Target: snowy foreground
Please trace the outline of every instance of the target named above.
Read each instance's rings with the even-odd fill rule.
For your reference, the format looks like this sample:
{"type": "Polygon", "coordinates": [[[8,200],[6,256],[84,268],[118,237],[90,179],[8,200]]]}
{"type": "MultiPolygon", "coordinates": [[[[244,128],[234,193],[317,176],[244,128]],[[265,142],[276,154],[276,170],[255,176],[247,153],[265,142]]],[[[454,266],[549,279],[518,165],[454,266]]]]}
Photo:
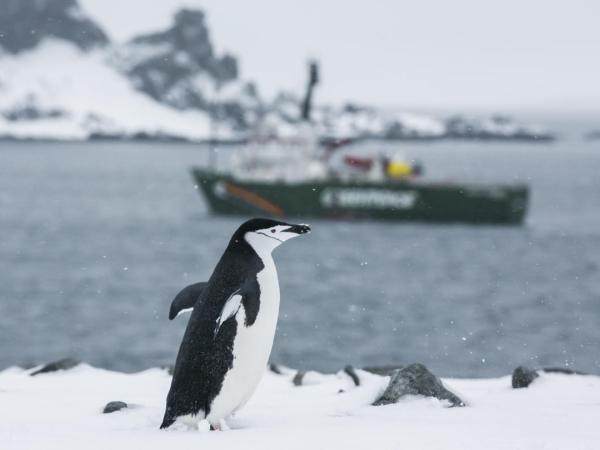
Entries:
{"type": "Polygon", "coordinates": [[[375,407],[369,406],[387,385],[388,378],[358,371],[362,384],[357,388],[346,374],[325,375],[309,372],[304,379],[305,385],[296,387],[292,383],[293,372],[282,375],[266,373],[258,390],[247,406],[229,421],[230,431],[201,432],[181,427],[166,431],[158,430],[171,377],[162,369],[152,369],[134,374],[125,374],[94,368],[84,364],[67,371],[28,376],[33,370],[10,368],[0,373],[0,448],[5,450],[28,449],[146,449],[317,449],[499,449],[600,449],[600,377],[543,373],[528,389],[512,389],[510,377],[491,379],[445,379],[443,383],[469,403],[465,408],[448,408],[440,401],[430,398],[407,398],[397,404],[375,407]],[[127,401],[131,408],[108,414],[101,414],[105,404],[115,400],[127,401]]]}

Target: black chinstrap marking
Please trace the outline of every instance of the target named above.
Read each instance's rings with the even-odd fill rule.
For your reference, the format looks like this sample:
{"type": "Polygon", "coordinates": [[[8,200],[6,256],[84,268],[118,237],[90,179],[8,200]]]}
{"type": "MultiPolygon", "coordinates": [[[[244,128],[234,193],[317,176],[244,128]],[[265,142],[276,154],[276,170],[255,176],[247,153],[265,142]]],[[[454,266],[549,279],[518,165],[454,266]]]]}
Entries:
{"type": "Polygon", "coordinates": [[[271,236],[262,232],[258,231],[256,231],[256,233],[267,237],[278,241],[281,243],[285,242],[273,236],[271,236]]]}

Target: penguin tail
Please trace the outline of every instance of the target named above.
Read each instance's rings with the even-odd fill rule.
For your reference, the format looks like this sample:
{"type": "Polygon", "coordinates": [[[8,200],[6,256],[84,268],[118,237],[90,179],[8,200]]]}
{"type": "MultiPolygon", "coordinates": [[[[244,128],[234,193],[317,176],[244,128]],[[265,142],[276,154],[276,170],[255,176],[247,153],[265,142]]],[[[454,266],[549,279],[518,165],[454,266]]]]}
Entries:
{"type": "Polygon", "coordinates": [[[174,416],[173,418],[168,412],[166,412],[161,425],[160,424],[160,429],[165,429],[171,426],[175,421],[176,420],[174,416]]]}

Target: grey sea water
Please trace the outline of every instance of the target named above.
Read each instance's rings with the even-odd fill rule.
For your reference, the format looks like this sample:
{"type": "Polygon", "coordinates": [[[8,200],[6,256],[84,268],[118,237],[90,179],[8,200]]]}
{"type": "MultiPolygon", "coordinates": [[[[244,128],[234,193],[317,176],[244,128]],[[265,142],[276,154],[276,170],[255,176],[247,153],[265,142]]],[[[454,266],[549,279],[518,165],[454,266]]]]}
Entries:
{"type": "MultiPolygon", "coordinates": [[[[281,314],[271,361],[299,368],[334,371],[349,363],[356,365],[423,362],[435,372],[447,376],[486,376],[507,374],[517,365],[574,367],[582,371],[600,372],[600,142],[586,142],[577,137],[568,137],[554,144],[476,143],[453,142],[396,144],[407,156],[424,161],[428,179],[484,181],[525,181],[532,189],[530,214],[524,227],[403,224],[399,223],[311,221],[313,233],[276,250],[282,295],[281,314]]],[[[0,142],[0,368],[17,364],[33,364],[71,355],[102,367],[131,371],[173,362],[188,317],[167,321],[169,302],[182,286],[207,278],[241,218],[211,217],[188,172],[191,165],[207,163],[208,148],[192,145],[129,143],[16,143],[0,142]]],[[[220,149],[219,159],[226,162],[227,150],[220,149]]]]}

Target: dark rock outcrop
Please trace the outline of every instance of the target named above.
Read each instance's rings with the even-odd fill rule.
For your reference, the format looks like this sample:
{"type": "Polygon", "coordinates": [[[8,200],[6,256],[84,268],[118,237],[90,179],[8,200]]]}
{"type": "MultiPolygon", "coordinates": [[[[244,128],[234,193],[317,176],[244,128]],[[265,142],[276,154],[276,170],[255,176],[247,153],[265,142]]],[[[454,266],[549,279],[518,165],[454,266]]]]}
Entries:
{"type": "Polygon", "coordinates": [[[501,115],[494,115],[484,120],[468,119],[459,115],[448,118],[445,122],[446,133],[443,137],[448,138],[476,140],[501,140],[522,141],[545,142],[552,141],[556,138],[554,134],[528,126],[518,125],[512,118],[501,115]]]}
{"type": "Polygon", "coordinates": [[[12,107],[0,112],[0,116],[3,116],[8,122],[29,121],[33,121],[43,119],[50,119],[64,117],[68,115],[63,110],[56,108],[45,108],[39,105],[34,96],[28,96],[23,101],[12,106],[12,107]]]}
{"type": "Polygon", "coordinates": [[[58,360],[47,364],[38,370],[30,374],[31,376],[35,376],[40,374],[58,371],[68,370],[80,364],[80,361],[70,358],[66,358],[64,359],[58,360]]]}
{"type": "Polygon", "coordinates": [[[101,28],[91,20],[85,16],[76,0],[1,0],[0,5],[0,47],[13,54],[33,48],[46,37],[52,37],[68,41],[85,50],[93,47],[106,45],[109,39],[101,28]]]}
{"type": "Polygon", "coordinates": [[[543,372],[548,373],[555,373],[571,375],[589,375],[588,373],[575,370],[567,368],[557,367],[552,367],[548,368],[545,368],[541,369],[543,372]]]}
{"type": "MultiPolygon", "coordinates": [[[[167,65],[176,66],[170,75],[172,79],[168,80],[172,83],[177,81],[177,68],[182,72],[195,68],[199,68],[209,74],[216,80],[223,83],[236,79],[238,75],[237,61],[233,56],[226,54],[221,57],[216,57],[205,20],[205,14],[198,10],[183,9],[176,13],[172,27],[164,31],[138,36],[130,42],[134,45],[145,45],[157,48],[165,47],[169,51],[156,56],[164,60],[157,68],[165,70],[167,65]],[[180,52],[178,56],[175,52],[180,52]]],[[[144,64],[153,64],[149,59],[137,67],[142,68],[144,64]]]]}
{"type": "Polygon", "coordinates": [[[250,104],[259,102],[253,85],[249,83],[240,83],[240,90],[233,95],[221,95],[221,89],[238,79],[238,64],[236,58],[228,53],[220,56],[215,53],[203,12],[198,10],[184,9],[175,14],[174,22],[169,29],[136,37],[116,52],[115,64],[132,80],[134,87],[160,102],[182,110],[193,109],[208,111],[216,120],[227,121],[240,129],[248,126],[247,110],[250,104]]]}
{"type": "Polygon", "coordinates": [[[32,121],[42,119],[52,119],[66,116],[67,114],[63,111],[59,109],[53,108],[45,110],[41,108],[38,108],[32,105],[28,105],[24,107],[15,108],[6,111],[2,114],[6,120],[13,122],[22,121],[32,121]]]}
{"type": "Polygon", "coordinates": [[[124,402],[120,401],[111,401],[104,407],[103,412],[105,414],[112,413],[123,409],[128,408],[128,404],[124,402]]]}
{"type": "Polygon", "coordinates": [[[398,402],[398,400],[407,395],[418,395],[432,397],[450,402],[452,407],[461,407],[466,405],[458,396],[446,389],[441,380],[432,373],[422,364],[412,364],[404,368],[394,371],[387,387],[383,394],[372,404],[376,406],[390,404],[398,402]]]}
{"type": "Polygon", "coordinates": [[[523,366],[519,366],[513,371],[512,378],[512,387],[516,389],[519,388],[526,388],[539,377],[539,373],[540,371],[545,373],[573,375],[590,375],[587,373],[567,368],[559,367],[552,367],[535,370],[523,366]]]}
{"type": "Polygon", "coordinates": [[[516,389],[517,388],[525,388],[529,386],[539,375],[536,371],[528,368],[524,366],[519,366],[513,371],[512,378],[512,387],[516,389]]]}

